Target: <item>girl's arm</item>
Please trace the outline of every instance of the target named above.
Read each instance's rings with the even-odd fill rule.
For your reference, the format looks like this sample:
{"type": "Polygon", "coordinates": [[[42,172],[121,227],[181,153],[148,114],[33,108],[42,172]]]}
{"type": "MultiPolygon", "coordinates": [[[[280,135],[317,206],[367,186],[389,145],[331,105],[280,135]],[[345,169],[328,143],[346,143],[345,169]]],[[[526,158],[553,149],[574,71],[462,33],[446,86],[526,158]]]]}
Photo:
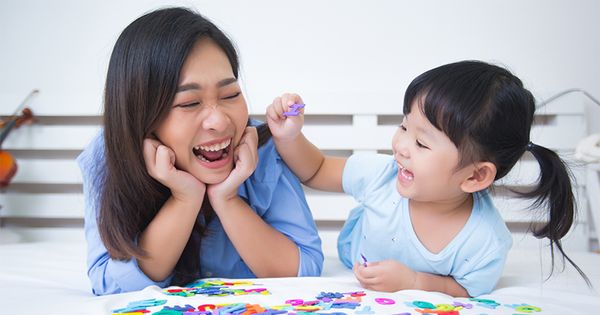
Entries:
{"type": "Polygon", "coordinates": [[[267,110],[267,121],[272,134],[277,150],[285,162],[301,181],[303,183],[312,188],[329,191],[342,192],[342,175],[346,158],[328,157],[324,156],[318,148],[305,138],[301,131],[304,118],[304,109],[298,109],[298,116],[287,116],[283,113],[290,111],[292,104],[303,104],[302,98],[295,94],[284,94],[283,96],[276,98],[267,110]]]}
{"type": "Polygon", "coordinates": [[[409,268],[405,265],[395,260],[385,260],[377,262],[367,263],[367,266],[356,264],[354,268],[354,272],[361,285],[367,289],[378,291],[395,292],[400,290],[411,289],[440,292],[456,297],[469,297],[468,293],[452,276],[444,276],[421,272],[417,272],[409,268]]]}

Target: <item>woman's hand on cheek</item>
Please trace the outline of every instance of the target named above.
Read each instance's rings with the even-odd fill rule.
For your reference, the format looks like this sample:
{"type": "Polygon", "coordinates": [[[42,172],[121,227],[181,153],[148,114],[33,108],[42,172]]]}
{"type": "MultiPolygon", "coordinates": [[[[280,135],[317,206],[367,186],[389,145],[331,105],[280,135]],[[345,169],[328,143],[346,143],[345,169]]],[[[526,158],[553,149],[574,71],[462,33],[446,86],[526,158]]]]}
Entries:
{"type": "Polygon", "coordinates": [[[369,262],[366,267],[361,264],[356,263],[353,269],[355,275],[362,287],[371,290],[389,292],[393,292],[405,289],[414,289],[417,273],[400,262],[393,260],[382,260],[384,261],[373,262],[369,262]]]}
{"type": "Polygon", "coordinates": [[[258,147],[258,137],[256,128],[247,126],[238,146],[234,150],[234,168],[226,179],[221,183],[209,185],[207,189],[207,193],[211,203],[216,211],[223,204],[232,199],[237,197],[238,188],[254,171],[258,162],[257,145],[258,147]]]}
{"type": "Polygon", "coordinates": [[[147,170],[149,175],[170,189],[173,197],[177,200],[182,202],[195,204],[198,208],[201,206],[206,188],[205,184],[198,180],[191,174],[176,168],[175,164],[176,158],[175,153],[168,147],[164,145],[158,140],[148,138],[144,140],[144,158],[147,170]]]}

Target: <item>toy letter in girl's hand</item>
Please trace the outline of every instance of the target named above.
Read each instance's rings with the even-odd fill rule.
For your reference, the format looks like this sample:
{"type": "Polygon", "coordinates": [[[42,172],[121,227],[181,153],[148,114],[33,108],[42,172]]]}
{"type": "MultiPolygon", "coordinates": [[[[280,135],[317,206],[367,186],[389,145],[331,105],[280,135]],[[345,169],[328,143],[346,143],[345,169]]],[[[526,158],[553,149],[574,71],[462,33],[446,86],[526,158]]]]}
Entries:
{"type": "Polygon", "coordinates": [[[366,257],[362,254],[360,254],[363,260],[363,263],[364,267],[367,267],[367,261],[366,257]]]}
{"type": "Polygon", "coordinates": [[[290,111],[284,112],[283,115],[288,116],[297,116],[299,113],[299,109],[304,108],[305,106],[305,104],[294,104],[290,106],[290,111]]]}

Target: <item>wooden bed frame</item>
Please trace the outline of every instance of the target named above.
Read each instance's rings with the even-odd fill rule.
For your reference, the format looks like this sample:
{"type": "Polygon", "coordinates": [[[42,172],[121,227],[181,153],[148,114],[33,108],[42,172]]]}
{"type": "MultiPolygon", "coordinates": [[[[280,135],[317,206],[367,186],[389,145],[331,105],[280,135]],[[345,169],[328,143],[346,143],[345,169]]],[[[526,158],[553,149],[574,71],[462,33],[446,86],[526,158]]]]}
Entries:
{"type": "MultiPolygon", "coordinates": [[[[19,169],[10,186],[0,193],[0,211],[1,229],[8,229],[20,235],[23,241],[46,240],[56,238],[82,238],[83,210],[82,180],[75,158],[98,131],[102,120],[101,115],[86,115],[76,116],[44,114],[36,117],[37,123],[14,130],[5,142],[3,149],[8,150],[16,156],[19,169]]],[[[305,135],[327,154],[347,156],[353,152],[372,152],[389,153],[392,135],[401,120],[401,104],[388,104],[375,100],[374,104],[362,105],[359,101],[345,105],[307,103],[305,135]]],[[[589,251],[597,241],[590,226],[586,188],[596,191],[591,195],[600,196],[597,170],[586,172],[586,167],[573,161],[572,154],[577,142],[586,135],[584,105],[579,99],[567,98],[566,101],[554,102],[538,110],[533,133],[533,142],[559,151],[566,160],[570,162],[576,179],[579,214],[576,227],[565,240],[566,249],[589,251]]],[[[529,202],[512,198],[506,187],[525,187],[535,183],[539,172],[537,162],[531,157],[525,156],[507,177],[496,185],[495,200],[515,237],[515,247],[539,246],[533,238],[525,237],[529,224],[539,220],[527,207],[529,202]]],[[[335,238],[348,214],[355,204],[351,197],[341,194],[318,192],[306,188],[307,198],[323,238],[326,250],[335,250],[335,238]]],[[[251,110],[252,117],[262,119],[265,108],[251,110]]],[[[600,209],[600,200],[589,200],[595,209],[600,209]]],[[[600,227],[600,218],[595,216],[595,225],[600,227]]],[[[5,116],[11,113],[1,112],[5,116]]]]}

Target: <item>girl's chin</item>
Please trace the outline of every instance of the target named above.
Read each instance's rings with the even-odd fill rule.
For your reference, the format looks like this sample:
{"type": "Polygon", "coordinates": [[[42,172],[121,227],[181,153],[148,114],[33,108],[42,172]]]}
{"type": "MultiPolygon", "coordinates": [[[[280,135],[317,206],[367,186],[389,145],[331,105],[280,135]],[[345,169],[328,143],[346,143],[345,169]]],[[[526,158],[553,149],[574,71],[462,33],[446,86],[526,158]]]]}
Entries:
{"type": "Polygon", "coordinates": [[[411,199],[412,195],[407,187],[404,187],[401,183],[397,182],[396,183],[396,189],[397,191],[402,197],[411,199]]]}

